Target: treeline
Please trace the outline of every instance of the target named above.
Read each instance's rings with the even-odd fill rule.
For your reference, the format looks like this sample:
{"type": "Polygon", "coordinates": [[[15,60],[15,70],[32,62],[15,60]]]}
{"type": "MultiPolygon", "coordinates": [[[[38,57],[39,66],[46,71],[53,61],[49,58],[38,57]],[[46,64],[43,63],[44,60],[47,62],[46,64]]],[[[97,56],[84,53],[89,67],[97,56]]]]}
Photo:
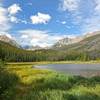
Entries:
{"type": "Polygon", "coordinates": [[[92,52],[75,51],[74,50],[72,51],[67,51],[51,50],[40,50],[32,51],[28,51],[21,49],[18,48],[10,45],[10,44],[2,42],[0,42],[0,59],[6,60],[8,62],[31,62],[35,61],[33,62],[40,61],[60,61],[69,60],[67,61],[74,60],[79,60],[83,61],[94,60],[100,59],[100,56],[98,56],[98,53],[100,53],[100,52],[95,52],[91,53],[92,52]]]}

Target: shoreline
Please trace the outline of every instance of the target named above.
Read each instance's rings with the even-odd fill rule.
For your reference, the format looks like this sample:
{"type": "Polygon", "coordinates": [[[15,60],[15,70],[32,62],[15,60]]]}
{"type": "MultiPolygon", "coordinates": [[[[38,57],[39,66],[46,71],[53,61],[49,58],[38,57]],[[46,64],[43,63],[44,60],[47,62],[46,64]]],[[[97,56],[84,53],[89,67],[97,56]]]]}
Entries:
{"type": "Polygon", "coordinates": [[[5,64],[9,64],[7,65],[12,64],[17,65],[15,64],[21,65],[25,64],[26,65],[30,65],[34,64],[32,65],[36,64],[34,65],[41,64],[100,64],[100,61],[43,61],[39,62],[8,62],[5,64]]]}

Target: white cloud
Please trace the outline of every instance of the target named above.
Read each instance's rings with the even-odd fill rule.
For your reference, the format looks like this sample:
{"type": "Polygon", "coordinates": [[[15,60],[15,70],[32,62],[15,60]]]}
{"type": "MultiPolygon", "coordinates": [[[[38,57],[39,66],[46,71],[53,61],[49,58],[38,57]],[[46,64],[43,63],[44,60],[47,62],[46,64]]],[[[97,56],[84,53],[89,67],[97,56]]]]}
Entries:
{"type": "Polygon", "coordinates": [[[0,3],[0,35],[5,35],[9,37],[9,38],[13,38],[12,37],[9,33],[9,31],[11,28],[12,27],[9,21],[8,12],[7,8],[5,8],[3,7],[3,3],[2,2],[4,1],[0,1],[1,5],[0,3]]]}
{"type": "Polygon", "coordinates": [[[20,20],[21,23],[27,24],[30,23],[25,20],[20,20]]]}
{"type": "Polygon", "coordinates": [[[63,21],[60,23],[65,24],[66,24],[66,21],[63,21]]]}
{"type": "Polygon", "coordinates": [[[20,11],[21,11],[21,7],[17,4],[15,4],[11,5],[8,9],[8,11],[10,15],[14,15],[20,11]]]}
{"type": "Polygon", "coordinates": [[[39,30],[28,29],[26,30],[19,31],[19,32],[21,35],[19,40],[21,44],[26,45],[32,45],[34,46],[38,45],[42,47],[45,47],[53,45],[52,44],[65,37],[65,35],[51,35],[51,32],[39,30]]]}
{"type": "Polygon", "coordinates": [[[18,19],[14,16],[10,16],[10,21],[13,22],[18,23],[18,19]]]}
{"type": "Polygon", "coordinates": [[[60,4],[60,9],[63,11],[67,12],[67,13],[65,14],[70,14],[70,18],[67,20],[71,19],[71,21],[70,21],[72,25],[76,27],[76,25],[79,29],[81,33],[91,32],[100,30],[100,0],[59,0],[61,1],[60,4]],[[68,12],[67,11],[70,11],[68,12]]]}
{"type": "Polygon", "coordinates": [[[85,33],[96,31],[100,31],[100,17],[98,16],[93,16],[93,17],[85,19],[85,23],[81,26],[81,30],[84,34],[85,33]]]}
{"type": "Polygon", "coordinates": [[[11,22],[16,23],[21,22],[21,19],[18,19],[16,16],[16,14],[20,11],[22,11],[21,7],[17,4],[14,4],[10,6],[9,5],[8,10],[9,18],[11,22]]]}
{"type": "Polygon", "coordinates": [[[100,0],[95,0],[96,6],[95,7],[95,11],[98,13],[100,13],[100,0]]]}
{"type": "Polygon", "coordinates": [[[46,31],[34,30],[30,29],[28,30],[24,30],[19,32],[22,33],[25,37],[25,35],[33,39],[43,39],[47,37],[48,35],[47,36],[46,31]]]}
{"type": "Polygon", "coordinates": [[[0,7],[0,32],[2,33],[8,31],[10,28],[11,27],[9,23],[9,18],[7,16],[7,9],[1,6],[0,7]]]}
{"type": "Polygon", "coordinates": [[[28,37],[28,35],[24,35],[24,34],[20,37],[23,39],[27,39],[28,37]]]}
{"type": "Polygon", "coordinates": [[[67,25],[67,21],[63,20],[64,21],[56,20],[57,23],[65,25],[66,23],[67,25]]]}
{"type": "Polygon", "coordinates": [[[20,19],[16,17],[16,14],[20,11],[22,11],[21,7],[17,4],[15,4],[11,5],[9,8],[8,6],[9,19],[11,22],[16,23],[22,23],[26,24],[29,23],[25,20],[20,19]]]}
{"type": "Polygon", "coordinates": [[[36,15],[31,16],[30,18],[32,22],[32,24],[43,24],[41,23],[45,24],[50,21],[51,17],[49,14],[46,14],[38,12],[38,14],[36,15]]]}
{"type": "Polygon", "coordinates": [[[59,0],[61,1],[60,5],[60,9],[64,11],[67,11],[65,10],[70,11],[74,11],[78,9],[80,0],[59,0]]]}
{"type": "Polygon", "coordinates": [[[91,10],[92,12],[93,13],[89,14],[89,18],[87,15],[87,17],[82,19],[83,20],[83,24],[81,26],[82,33],[83,31],[84,33],[88,32],[86,33],[96,31],[100,31],[100,0],[94,0],[94,3],[93,1],[89,1],[91,2],[93,6],[89,5],[91,6],[91,9],[87,9],[87,10],[91,10]]]}
{"type": "Polygon", "coordinates": [[[9,17],[10,22],[17,23],[22,23],[27,24],[29,23],[25,20],[19,19],[17,17],[13,16],[9,16],[9,17]]]}

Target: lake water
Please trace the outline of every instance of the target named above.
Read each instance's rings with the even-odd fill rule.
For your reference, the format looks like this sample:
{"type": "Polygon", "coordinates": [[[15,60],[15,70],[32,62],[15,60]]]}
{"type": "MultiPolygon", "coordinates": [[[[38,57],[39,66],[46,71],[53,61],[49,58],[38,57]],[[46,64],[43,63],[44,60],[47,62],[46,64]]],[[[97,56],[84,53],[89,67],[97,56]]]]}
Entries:
{"type": "Polygon", "coordinates": [[[86,76],[100,76],[100,64],[49,64],[45,65],[39,65],[34,67],[42,69],[48,69],[56,71],[67,74],[77,75],[86,76]]]}

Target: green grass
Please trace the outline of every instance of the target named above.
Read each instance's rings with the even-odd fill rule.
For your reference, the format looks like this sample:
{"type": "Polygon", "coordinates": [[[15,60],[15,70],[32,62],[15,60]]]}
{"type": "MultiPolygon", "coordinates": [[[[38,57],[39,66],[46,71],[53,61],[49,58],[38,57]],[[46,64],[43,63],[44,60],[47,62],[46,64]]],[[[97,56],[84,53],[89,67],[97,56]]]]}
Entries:
{"type": "MultiPolygon", "coordinates": [[[[43,64],[38,62],[36,63],[29,63],[31,64],[25,63],[15,63],[11,64],[11,63],[7,65],[6,71],[10,73],[8,74],[15,75],[19,78],[18,79],[16,83],[13,87],[11,86],[6,92],[3,99],[6,100],[100,100],[100,77],[98,76],[99,77],[86,78],[78,76],[74,76],[59,74],[58,73],[47,70],[42,70],[30,67],[33,65],[38,64],[43,64]]],[[[49,62],[44,62],[44,64],[51,63],[49,62]]],[[[14,79],[13,81],[15,81],[14,79]]]]}

